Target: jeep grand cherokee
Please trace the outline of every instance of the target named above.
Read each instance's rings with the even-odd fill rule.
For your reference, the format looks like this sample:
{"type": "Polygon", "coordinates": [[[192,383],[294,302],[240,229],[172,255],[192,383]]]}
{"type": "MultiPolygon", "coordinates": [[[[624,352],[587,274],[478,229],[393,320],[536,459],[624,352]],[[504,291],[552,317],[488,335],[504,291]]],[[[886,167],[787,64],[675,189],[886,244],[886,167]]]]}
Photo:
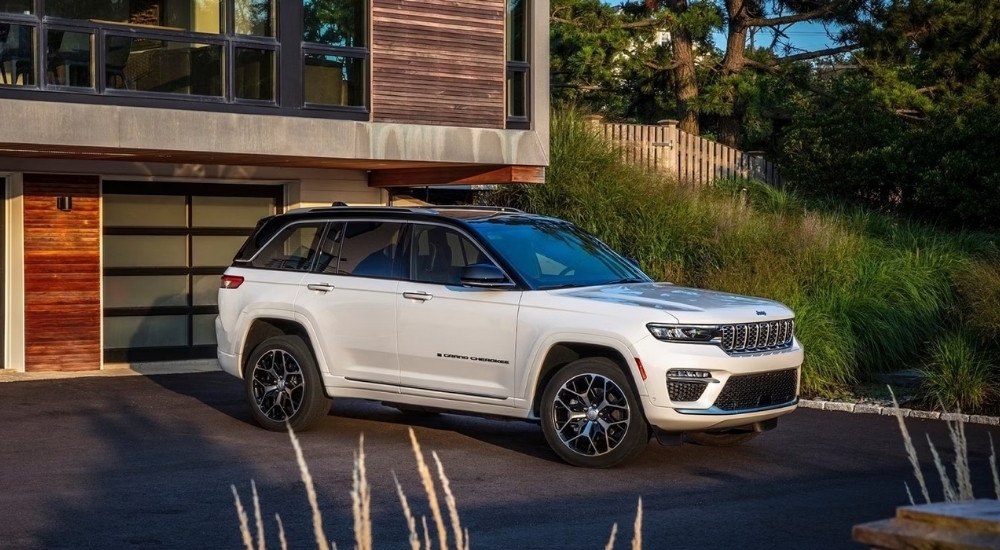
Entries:
{"type": "Polygon", "coordinates": [[[222,277],[217,321],[218,357],[224,370],[242,379],[255,420],[271,430],[308,429],[327,415],[333,397],[375,399],[405,410],[432,410],[503,416],[537,421],[554,452],[573,465],[609,468],[639,454],[654,435],[661,443],[687,441],[708,445],[736,445],[759,435],[796,407],[803,351],[794,336],[793,312],[771,300],[652,282],[637,266],[568,221],[497,208],[459,208],[328,207],[296,210],[261,220],[222,277]]]}

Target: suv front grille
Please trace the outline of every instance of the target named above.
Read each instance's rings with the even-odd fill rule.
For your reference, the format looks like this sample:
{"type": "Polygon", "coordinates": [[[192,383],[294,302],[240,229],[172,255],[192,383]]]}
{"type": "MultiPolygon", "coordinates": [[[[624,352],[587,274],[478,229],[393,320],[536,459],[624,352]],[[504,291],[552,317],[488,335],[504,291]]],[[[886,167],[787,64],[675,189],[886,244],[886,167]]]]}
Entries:
{"type": "Polygon", "coordinates": [[[669,398],[673,401],[682,402],[690,402],[697,401],[703,394],[708,384],[703,381],[688,381],[668,380],[667,386],[669,398]]]}
{"type": "Polygon", "coordinates": [[[721,330],[722,336],[720,345],[727,353],[749,353],[774,350],[786,348],[791,346],[794,329],[794,323],[791,319],[746,324],[730,325],[722,325],[721,330]]]}
{"type": "Polygon", "coordinates": [[[730,377],[715,403],[715,407],[727,411],[754,409],[770,406],[779,406],[794,401],[796,397],[797,379],[797,373],[796,368],[759,374],[742,375],[730,377]]]}

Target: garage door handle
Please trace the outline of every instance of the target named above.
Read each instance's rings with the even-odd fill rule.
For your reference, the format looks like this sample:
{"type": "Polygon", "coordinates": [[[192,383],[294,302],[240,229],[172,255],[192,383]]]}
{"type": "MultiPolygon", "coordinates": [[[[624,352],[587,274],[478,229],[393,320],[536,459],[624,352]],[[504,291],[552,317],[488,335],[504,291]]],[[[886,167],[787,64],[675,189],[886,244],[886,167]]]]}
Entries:
{"type": "Polygon", "coordinates": [[[322,292],[326,292],[334,290],[335,288],[334,286],[326,283],[319,283],[317,284],[308,284],[307,287],[309,290],[313,290],[322,292]]]}
{"type": "Polygon", "coordinates": [[[409,299],[424,301],[430,301],[434,296],[425,292],[403,292],[403,297],[409,299]]]}

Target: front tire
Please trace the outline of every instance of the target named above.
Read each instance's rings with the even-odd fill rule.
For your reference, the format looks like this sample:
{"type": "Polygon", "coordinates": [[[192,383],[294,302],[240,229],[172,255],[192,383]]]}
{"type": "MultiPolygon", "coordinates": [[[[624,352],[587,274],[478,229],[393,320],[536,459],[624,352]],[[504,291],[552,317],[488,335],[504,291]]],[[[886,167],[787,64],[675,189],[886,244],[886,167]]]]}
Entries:
{"type": "Polygon", "coordinates": [[[251,355],[244,375],[245,389],[254,418],[263,428],[273,431],[284,431],[286,422],[296,431],[303,431],[314,427],[330,410],[331,400],[325,394],[312,353],[301,337],[293,335],[281,335],[266,339],[255,348],[251,355]]]}
{"type": "Polygon", "coordinates": [[[635,458],[649,442],[649,428],[641,410],[640,404],[624,372],[613,362],[605,358],[585,358],[570,363],[557,372],[547,384],[543,393],[540,412],[543,432],[550,447],[564,460],[572,465],[595,468],[605,468],[615,466],[635,458]]]}

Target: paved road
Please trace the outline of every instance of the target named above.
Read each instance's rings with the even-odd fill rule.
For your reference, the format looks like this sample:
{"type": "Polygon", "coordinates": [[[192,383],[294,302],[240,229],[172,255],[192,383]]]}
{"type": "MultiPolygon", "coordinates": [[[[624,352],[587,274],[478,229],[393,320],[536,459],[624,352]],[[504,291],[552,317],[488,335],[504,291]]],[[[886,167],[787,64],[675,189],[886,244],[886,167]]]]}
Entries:
{"type": "MultiPolygon", "coordinates": [[[[903,482],[914,483],[894,418],[801,409],[781,421],[777,429],[740,448],[662,447],[653,442],[637,462],[606,472],[580,469],[558,462],[535,425],[448,415],[416,419],[374,403],[342,399],[318,429],[300,436],[318,491],[326,533],[341,548],[354,548],[350,500],[353,460],[362,433],[372,496],[375,548],[407,548],[407,531],[390,473],[396,472],[417,515],[430,515],[408,441],[408,426],[412,424],[428,458],[435,450],[444,464],[474,549],[567,548],[604,548],[614,522],[620,526],[616,548],[630,548],[637,499],[643,499],[643,548],[650,549],[862,548],[849,540],[852,524],[888,517],[907,500],[903,482]]],[[[260,494],[269,548],[279,548],[274,513],[280,514],[291,548],[315,548],[307,500],[286,434],[265,432],[252,424],[237,380],[220,372],[142,377],[102,377],[0,384],[0,548],[241,548],[231,486],[235,484],[248,507],[252,479],[260,494]]],[[[987,427],[967,426],[972,444],[973,477],[983,498],[993,489],[987,466],[987,427]]],[[[941,448],[950,450],[943,422],[908,420],[912,432],[922,438],[929,433],[941,448]]]]}

